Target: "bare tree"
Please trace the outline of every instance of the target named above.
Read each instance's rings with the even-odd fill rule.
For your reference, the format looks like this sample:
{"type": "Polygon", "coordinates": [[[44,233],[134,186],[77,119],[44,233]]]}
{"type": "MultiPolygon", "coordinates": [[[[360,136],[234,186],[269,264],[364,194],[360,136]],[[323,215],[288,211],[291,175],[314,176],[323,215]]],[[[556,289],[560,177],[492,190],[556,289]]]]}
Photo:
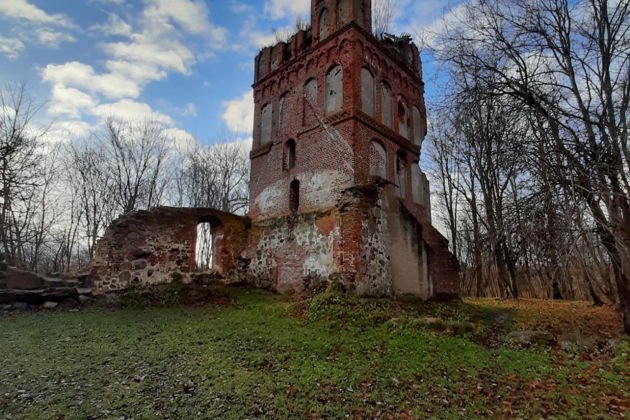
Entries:
{"type": "Polygon", "coordinates": [[[117,209],[115,205],[114,194],[114,177],[110,169],[111,164],[106,160],[110,157],[98,142],[85,142],[81,144],[73,144],[69,146],[68,178],[66,182],[72,187],[73,205],[77,208],[82,231],[81,238],[85,242],[88,258],[93,259],[96,243],[102,232],[112,220],[117,209]]]}
{"type": "Polygon", "coordinates": [[[549,182],[559,186],[564,192],[580,200],[587,209],[612,266],[623,313],[626,332],[630,332],[630,158],[628,143],[628,109],[630,102],[630,3],[626,1],[584,0],[575,3],[568,0],[548,0],[518,1],[481,0],[467,5],[458,24],[440,38],[437,50],[439,58],[480,77],[474,87],[475,93],[493,97],[512,98],[531,113],[534,128],[543,147],[535,151],[548,169],[549,182]]]}
{"type": "Polygon", "coordinates": [[[177,178],[181,198],[180,202],[184,205],[195,207],[209,207],[233,213],[246,213],[248,206],[249,158],[245,149],[238,143],[223,143],[207,147],[200,147],[188,155],[182,162],[181,173],[177,178]]]}
{"type": "Polygon", "coordinates": [[[144,122],[116,121],[109,119],[106,123],[106,133],[100,139],[100,144],[104,148],[106,155],[107,168],[112,177],[113,189],[112,197],[122,213],[126,213],[142,208],[149,208],[159,205],[162,200],[167,181],[163,176],[164,172],[164,165],[168,157],[167,139],[164,133],[164,128],[159,124],[148,121],[144,122]]]}
{"type": "Polygon", "coordinates": [[[1,201],[0,218],[0,242],[9,264],[24,267],[32,265],[26,250],[29,244],[39,245],[42,239],[41,232],[37,231],[37,217],[41,203],[41,193],[40,188],[45,182],[41,174],[42,157],[40,140],[46,130],[38,132],[32,124],[35,116],[41,106],[37,104],[28,96],[26,88],[24,84],[0,89],[0,197],[1,201]]]}
{"type": "Polygon", "coordinates": [[[373,23],[373,33],[378,38],[391,31],[391,26],[394,16],[394,4],[393,0],[375,0],[372,11],[373,23]]]}

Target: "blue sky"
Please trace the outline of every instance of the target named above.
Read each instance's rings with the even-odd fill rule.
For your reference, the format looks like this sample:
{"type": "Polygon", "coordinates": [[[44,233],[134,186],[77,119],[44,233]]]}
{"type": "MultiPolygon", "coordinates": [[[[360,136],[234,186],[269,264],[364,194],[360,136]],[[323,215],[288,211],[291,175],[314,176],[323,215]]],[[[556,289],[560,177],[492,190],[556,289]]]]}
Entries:
{"type": "MultiPolygon", "coordinates": [[[[253,77],[253,60],[259,48],[274,41],[274,31],[287,31],[299,16],[308,17],[311,0],[0,0],[0,80],[4,83],[26,82],[33,96],[45,105],[39,115],[40,125],[54,120],[50,135],[63,139],[87,137],[105,117],[141,119],[148,118],[161,122],[181,141],[191,141],[192,135],[205,144],[250,138],[253,106],[250,87],[253,77]]],[[[427,28],[436,28],[441,17],[458,4],[457,0],[392,0],[397,7],[392,31],[416,34],[427,28]]],[[[429,57],[424,57],[427,95],[433,94],[437,74],[429,57]]]]}

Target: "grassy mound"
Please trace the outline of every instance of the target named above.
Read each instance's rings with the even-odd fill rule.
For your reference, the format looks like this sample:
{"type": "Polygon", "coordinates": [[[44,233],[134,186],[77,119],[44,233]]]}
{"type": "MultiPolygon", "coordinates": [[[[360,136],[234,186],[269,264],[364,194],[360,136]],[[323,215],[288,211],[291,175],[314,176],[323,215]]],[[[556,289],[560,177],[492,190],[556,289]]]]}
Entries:
{"type": "Polygon", "coordinates": [[[406,325],[392,327],[385,324],[393,319],[430,317],[453,321],[485,323],[486,309],[470,303],[422,303],[414,301],[363,300],[331,293],[301,303],[286,303],[284,298],[258,291],[238,288],[230,290],[233,305],[177,306],[155,306],[144,309],[133,309],[92,307],[78,312],[24,313],[0,316],[0,418],[27,419],[84,419],[88,418],[187,419],[295,419],[388,418],[421,419],[543,418],[554,419],[619,418],[630,405],[628,344],[620,341],[613,356],[587,360],[556,351],[514,348],[503,344],[494,349],[448,333],[406,325]]]}

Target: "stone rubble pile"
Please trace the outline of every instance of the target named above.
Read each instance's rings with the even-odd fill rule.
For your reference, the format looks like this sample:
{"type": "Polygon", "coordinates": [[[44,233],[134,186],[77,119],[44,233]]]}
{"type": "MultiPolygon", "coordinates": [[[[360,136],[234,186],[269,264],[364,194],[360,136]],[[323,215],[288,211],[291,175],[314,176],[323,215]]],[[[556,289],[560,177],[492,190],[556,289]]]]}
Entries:
{"type": "Polygon", "coordinates": [[[73,309],[92,300],[92,291],[89,285],[89,276],[81,276],[57,275],[49,278],[31,272],[20,270],[14,267],[9,267],[4,254],[0,253],[0,310],[23,310],[40,308],[45,309],[63,308],[73,309]]]}

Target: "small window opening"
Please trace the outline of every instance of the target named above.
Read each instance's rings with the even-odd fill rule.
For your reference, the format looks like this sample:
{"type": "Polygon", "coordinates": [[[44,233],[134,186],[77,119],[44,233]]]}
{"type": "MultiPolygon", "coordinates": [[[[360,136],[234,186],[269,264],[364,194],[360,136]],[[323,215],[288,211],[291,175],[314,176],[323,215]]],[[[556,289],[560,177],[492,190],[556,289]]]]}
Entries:
{"type": "Polygon", "coordinates": [[[399,97],[398,104],[398,112],[399,130],[399,134],[405,138],[409,140],[409,113],[407,105],[405,101],[402,97],[399,97]]]}
{"type": "Polygon", "coordinates": [[[286,143],[285,150],[285,170],[289,170],[295,167],[296,151],[296,145],[295,140],[291,139],[286,143]]]}
{"type": "Polygon", "coordinates": [[[397,187],[398,196],[402,198],[406,198],[407,192],[407,164],[402,154],[398,154],[396,158],[396,172],[398,188],[397,187]]]}
{"type": "Polygon", "coordinates": [[[197,225],[197,235],[195,259],[196,269],[197,272],[205,272],[210,271],[213,267],[213,255],[212,226],[209,222],[204,222],[197,225]]]}
{"type": "Polygon", "coordinates": [[[328,16],[329,14],[327,9],[323,9],[321,13],[319,22],[320,28],[319,36],[320,40],[323,40],[328,37],[329,33],[329,29],[328,16]]]}
{"type": "Polygon", "coordinates": [[[293,180],[290,185],[290,194],[289,198],[290,202],[290,209],[292,213],[296,213],[299,208],[300,194],[300,184],[298,180],[293,180]]]}

